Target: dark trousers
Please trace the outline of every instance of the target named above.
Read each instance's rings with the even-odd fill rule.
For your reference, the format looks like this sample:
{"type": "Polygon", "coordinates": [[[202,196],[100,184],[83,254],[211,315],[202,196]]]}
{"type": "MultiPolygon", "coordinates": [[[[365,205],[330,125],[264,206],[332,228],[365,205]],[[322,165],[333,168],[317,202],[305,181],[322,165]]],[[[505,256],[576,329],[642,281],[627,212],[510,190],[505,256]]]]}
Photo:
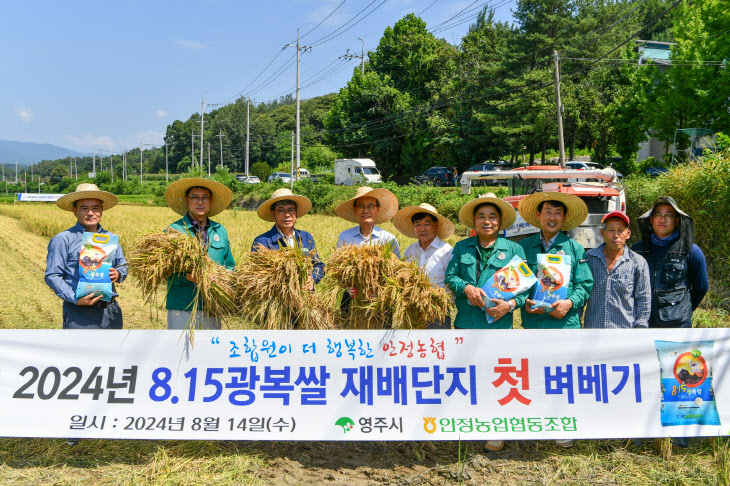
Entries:
{"type": "Polygon", "coordinates": [[[115,298],[112,302],[105,302],[101,301],[94,305],[90,306],[80,306],[63,301],[63,329],[122,329],[123,325],[123,319],[121,309],[115,298]]]}

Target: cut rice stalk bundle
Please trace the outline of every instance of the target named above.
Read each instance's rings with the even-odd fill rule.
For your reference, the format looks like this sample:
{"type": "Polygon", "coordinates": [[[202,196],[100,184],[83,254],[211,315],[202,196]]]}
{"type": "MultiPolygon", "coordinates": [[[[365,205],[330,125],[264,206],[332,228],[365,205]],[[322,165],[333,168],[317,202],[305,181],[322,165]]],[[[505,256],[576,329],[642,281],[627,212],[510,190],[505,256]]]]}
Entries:
{"type": "Polygon", "coordinates": [[[317,293],[308,290],[307,285],[313,270],[311,254],[303,252],[301,248],[283,248],[275,251],[259,245],[256,251],[247,255],[239,266],[236,276],[236,303],[243,317],[260,325],[262,329],[332,329],[334,317],[331,309],[317,293]]]}
{"type": "Polygon", "coordinates": [[[347,289],[354,286],[357,290],[357,294],[351,300],[349,315],[343,316],[343,327],[353,329],[383,329],[387,325],[390,318],[390,313],[384,312],[378,304],[379,294],[386,284],[386,276],[394,275],[394,269],[399,263],[391,245],[348,245],[340,248],[331,254],[327,262],[327,277],[336,283],[339,287],[347,289]]]}
{"type": "Polygon", "coordinates": [[[235,275],[213,261],[208,255],[198,237],[176,231],[153,233],[142,237],[130,255],[130,273],[139,281],[143,296],[146,302],[154,301],[159,286],[167,283],[170,276],[174,274],[190,274],[197,282],[193,308],[197,310],[200,306],[212,317],[220,317],[237,314],[234,296],[235,275]]]}
{"type": "Polygon", "coordinates": [[[386,282],[378,293],[375,301],[378,312],[383,313],[390,312],[392,316],[392,325],[394,329],[400,328],[411,329],[425,328],[430,323],[442,320],[451,313],[453,306],[450,296],[444,288],[434,286],[428,277],[420,267],[412,262],[398,260],[396,264],[392,266],[392,273],[385,278],[386,282]]]}

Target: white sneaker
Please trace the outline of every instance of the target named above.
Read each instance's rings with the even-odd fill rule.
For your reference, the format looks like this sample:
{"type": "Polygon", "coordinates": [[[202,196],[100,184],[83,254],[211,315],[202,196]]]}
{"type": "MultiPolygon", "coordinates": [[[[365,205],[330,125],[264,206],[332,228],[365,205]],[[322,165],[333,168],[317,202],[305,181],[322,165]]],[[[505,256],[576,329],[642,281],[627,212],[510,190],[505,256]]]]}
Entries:
{"type": "Polygon", "coordinates": [[[558,440],[555,440],[556,447],[557,446],[563,448],[569,448],[573,447],[574,443],[574,441],[569,439],[568,440],[562,439],[558,440]]]}

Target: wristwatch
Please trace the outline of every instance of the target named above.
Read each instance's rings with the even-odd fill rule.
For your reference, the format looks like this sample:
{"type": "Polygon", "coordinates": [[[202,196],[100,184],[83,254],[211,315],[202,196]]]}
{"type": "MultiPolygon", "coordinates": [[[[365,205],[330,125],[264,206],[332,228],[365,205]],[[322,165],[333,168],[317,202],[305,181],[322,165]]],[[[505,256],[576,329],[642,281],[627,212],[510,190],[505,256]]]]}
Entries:
{"type": "Polygon", "coordinates": [[[513,313],[515,309],[515,302],[514,304],[513,300],[511,300],[508,302],[510,307],[509,312],[509,313],[513,313]]]}

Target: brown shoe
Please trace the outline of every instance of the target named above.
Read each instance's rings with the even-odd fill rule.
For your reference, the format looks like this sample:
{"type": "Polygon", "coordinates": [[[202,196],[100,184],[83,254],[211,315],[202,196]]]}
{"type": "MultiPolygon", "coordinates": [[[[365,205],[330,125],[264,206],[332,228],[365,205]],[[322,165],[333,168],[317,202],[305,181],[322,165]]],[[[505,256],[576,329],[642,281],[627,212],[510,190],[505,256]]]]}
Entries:
{"type": "Polygon", "coordinates": [[[494,441],[487,441],[484,446],[484,449],[491,452],[496,452],[501,451],[504,447],[504,441],[502,440],[496,441],[492,440],[494,441]]]}

